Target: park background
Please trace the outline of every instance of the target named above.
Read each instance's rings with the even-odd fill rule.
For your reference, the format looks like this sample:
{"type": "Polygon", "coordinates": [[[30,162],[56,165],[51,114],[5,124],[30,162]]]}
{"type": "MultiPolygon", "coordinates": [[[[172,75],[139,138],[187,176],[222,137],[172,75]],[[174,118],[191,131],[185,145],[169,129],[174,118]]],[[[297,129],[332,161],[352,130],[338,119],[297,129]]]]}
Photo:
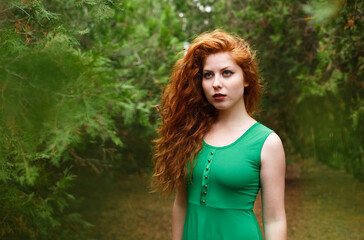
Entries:
{"type": "MultiPolygon", "coordinates": [[[[202,32],[218,28],[237,33],[249,42],[257,52],[264,89],[260,112],[255,117],[280,135],[284,143],[287,160],[286,203],[289,239],[363,239],[364,209],[362,202],[364,198],[364,86],[363,1],[325,0],[308,1],[283,0],[125,0],[121,1],[105,0],[1,0],[0,8],[0,239],[170,239],[170,216],[173,197],[150,192],[149,182],[152,172],[152,140],[160,123],[155,106],[159,104],[161,91],[168,81],[173,64],[195,36],[202,32]]],[[[261,211],[258,198],[256,213],[260,222],[261,211]]]]}

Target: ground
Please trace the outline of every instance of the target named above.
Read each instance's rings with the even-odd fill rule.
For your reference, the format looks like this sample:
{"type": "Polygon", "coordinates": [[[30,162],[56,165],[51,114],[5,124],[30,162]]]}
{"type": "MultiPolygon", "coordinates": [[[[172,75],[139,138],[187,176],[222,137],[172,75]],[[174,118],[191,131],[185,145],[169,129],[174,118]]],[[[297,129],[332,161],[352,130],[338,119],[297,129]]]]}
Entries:
{"type": "MultiPolygon", "coordinates": [[[[364,206],[362,202],[364,198],[364,184],[342,171],[334,170],[324,165],[308,160],[294,163],[287,166],[286,189],[285,203],[287,216],[288,230],[288,239],[308,240],[317,239],[321,240],[330,239],[356,240],[364,239],[364,206]]],[[[82,210],[85,219],[95,225],[87,231],[90,239],[124,240],[171,240],[171,211],[173,197],[168,197],[155,193],[150,193],[149,180],[146,174],[123,177],[104,178],[106,177],[89,178],[83,175],[79,181],[78,192],[79,197],[85,198],[82,210]]],[[[258,195],[254,210],[261,226],[261,218],[260,195],[258,195]]]]}

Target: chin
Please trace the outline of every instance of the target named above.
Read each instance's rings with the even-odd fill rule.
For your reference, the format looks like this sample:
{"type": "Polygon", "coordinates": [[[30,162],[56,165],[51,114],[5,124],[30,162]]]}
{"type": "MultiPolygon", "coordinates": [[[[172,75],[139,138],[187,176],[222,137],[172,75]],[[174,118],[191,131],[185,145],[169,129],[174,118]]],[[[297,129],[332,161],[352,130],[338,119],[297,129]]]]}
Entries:
{"type": "Polygon", "coordinates": [[[218,105],[214,104],[216,105],[211,105],[217,110],[222,110],[220,111],[224,110],[227,110],[231,107],[227,106],[218,105]]]}

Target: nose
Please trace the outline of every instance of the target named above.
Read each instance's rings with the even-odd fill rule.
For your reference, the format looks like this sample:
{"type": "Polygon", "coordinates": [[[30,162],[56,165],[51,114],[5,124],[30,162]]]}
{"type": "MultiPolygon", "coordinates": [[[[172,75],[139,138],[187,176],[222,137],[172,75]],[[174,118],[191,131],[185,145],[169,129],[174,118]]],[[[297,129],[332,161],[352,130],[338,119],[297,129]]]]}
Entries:
{"type": "Polygon", "coordinates": [[[216,74],[213,81],[213,85],[212,85],[214,89],[218,89],[222,87],[222,83],[220,77],[217,75],[216,74]]]}

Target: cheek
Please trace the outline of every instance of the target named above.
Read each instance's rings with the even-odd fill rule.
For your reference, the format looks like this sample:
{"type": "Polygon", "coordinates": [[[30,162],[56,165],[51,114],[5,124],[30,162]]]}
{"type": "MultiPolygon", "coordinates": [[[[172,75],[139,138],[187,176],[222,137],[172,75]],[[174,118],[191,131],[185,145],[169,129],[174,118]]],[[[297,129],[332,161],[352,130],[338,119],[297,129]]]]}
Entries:
{"type": "Polygon", "coordinates": [[[237,91],[243,89],[244,87],[243,81],[240,79],[234,79],[234,81],[231,81],[230,85],[229,83],[229,88],[234,90],[237,91]]]}
{"type": "Polygon", "coordinates": [[[230,88],[231,92],[230,90],[231,95],[234,95],[235,97],[239,97],[244,95],[245,91],[245,87],[244,86],[241,82],[237,82],[237,83],[230,85],[230,88]]]}

